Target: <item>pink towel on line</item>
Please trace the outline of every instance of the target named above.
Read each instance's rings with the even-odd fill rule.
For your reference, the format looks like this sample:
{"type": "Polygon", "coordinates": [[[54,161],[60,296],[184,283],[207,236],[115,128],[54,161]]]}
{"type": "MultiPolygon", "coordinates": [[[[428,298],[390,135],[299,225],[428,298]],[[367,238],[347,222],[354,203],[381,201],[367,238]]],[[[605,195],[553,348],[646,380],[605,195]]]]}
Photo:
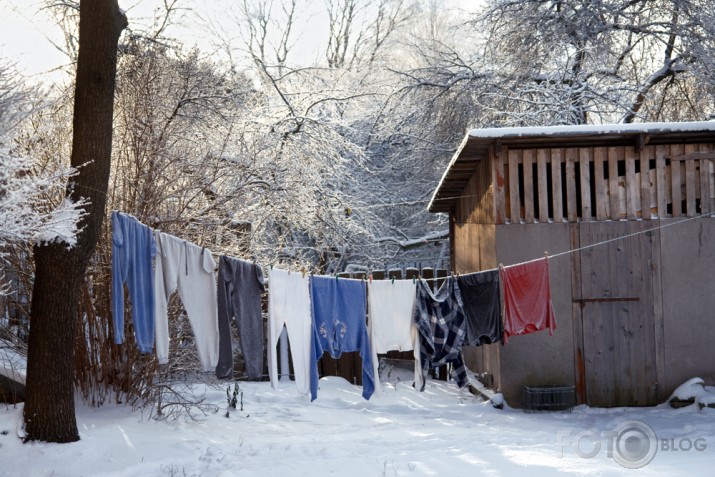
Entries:
{"type": "Polygon", "coordinates": [[[556,324],[550,292],[548,258],[544,258],[537,260],[500,268],[500,280],[502,281],[504,301],[504,324],[503,341],[506,345],[509,336],[529,334],[548,328],[550,336],[556,328],[556,324]]]}

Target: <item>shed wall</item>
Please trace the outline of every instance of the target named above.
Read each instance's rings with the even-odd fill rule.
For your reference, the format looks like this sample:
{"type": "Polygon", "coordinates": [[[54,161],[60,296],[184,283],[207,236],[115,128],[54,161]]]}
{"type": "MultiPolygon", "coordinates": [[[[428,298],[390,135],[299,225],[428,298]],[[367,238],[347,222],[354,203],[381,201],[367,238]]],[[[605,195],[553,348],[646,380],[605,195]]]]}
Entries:
{"type": "MultiPolygon", "coordinates": [[[[515,407],[523,407],[521,385],[568,384],[575,384],[574,361],[574,342],[572,321],[571,266],[569,254],[549,260],[549,267],[552,298],[557,324],[557,328],[552,336],[546,331],[528,335],[512,337],[507,345],[500,348],[500,389],[509,404],[515,407]]],[[[570,240],[569,224],[558,224],[504,225],[496,226],[496,246],[498,262],[504,265],[514,264],[543,257],[545,251],[552,253],[569,250],[570,240]]]]}
{"type": "MultiPolygon", "coordinates": [[[[599,242],[601,237],[617,237],[667,225],[656,231],[630,239],[628,247],[611,252],[566,254],[550,260],[550,281],[558,328],[552,337],[546,332],[514,337],[507,346],[495,345],[463,348],[468,368],[482,374],[486,383],[501,391],[511,406],[522,407],[522,385],[576,384],[581,402],[601,398],[585,391],[588,383],[594,389],[608,388],[608,374],[623,376],[613,380],[614,389],[640,387],[644,382],[658,381],[642,396],[633,395],[628,402],[646,404],[664,401],[680,383],[697,376],[715,385],[715,279],[715,220],[696,217],[715,210],[715,159],[712,142],[700,144],[660,144],[637,149],[630,145],[573,148],[491,149],[487,160],[478,161],[474,172],[452,211],[452,269],[458,273],[468,273],[521,262],[599,242]],[[598,357],[614,345],[626,356],[638,355],[619,368],[598,357]],[[649,371],[644,379],[634,380],[640,366],[649,371]],[[638,302],[619,302],[620,295],[638,298],[638,302]],[[629,284],[623,289],[611,268],[629,284]],[[669,226],[686,218],[685,223],[669,226]]],[[[588,402],[592,405],[621,405],[622,397],[604,403],[588,402]]]]}
{"type": "MultiPolygon", "coordinates": [[[[703,218],[661,228],[662,298],[664,325],[664,378],[658,394],[662,403],[678,385],[693,377],[700,377],[711,385],[715,384],[715,219],[703,218]]],[[[663,226],[672,224],[676,219],[662,221],[663,226]]]]}

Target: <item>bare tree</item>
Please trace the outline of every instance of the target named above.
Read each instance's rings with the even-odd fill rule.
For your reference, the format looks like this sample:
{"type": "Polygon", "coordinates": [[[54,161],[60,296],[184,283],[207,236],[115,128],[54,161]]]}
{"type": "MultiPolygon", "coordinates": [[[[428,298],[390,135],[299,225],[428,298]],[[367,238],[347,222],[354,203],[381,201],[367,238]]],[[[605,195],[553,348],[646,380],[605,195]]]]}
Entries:
{"type": "MultiPolygon", "coordinates": [[[[12,245],[22,245],[35,240],[41,241],[44,237],[62,235],[70,243],[74,243],[79,209],[68,201],[55,201],[59,191],[66,185],[66,179],[74,174],[72,169],[60,166],[45,168],[40,158],[28,154],[16,145],[22,129],[21,124],[40,106],[39,93],[23,83],[18,72],[10,64],[0,64],[0,221],[3,225],[0,229],[0,265],[5,247],[12,245]]],[[[4,289],[0,283],[0,294],[4,289]]]]}
{"type": "Polygon", "coordinates": [[[485,45],[485,54],[492,64],[500,66],[494,77],[506,87],[495,91],[495,97],[503,102],[502,110],[517,123],[526,124],[560,123],[577,124],[594,121],[614,121],[631,122],[637,119],[668,120],[664,102],[680,102],[679,109],[688,108],[690,118],[701,116],[691,97],[698,89],[694,66],[704,60],[693,54],[693,46],[712,36],[712,29],[702,23],[702,19],[712,7],[709,2],[694,0],[660,1],[601,0],[592,2],[534,1],[515,2],[508,0],[491,1],[478,26],[489,32],[485,45]]]}
{"type": "Polygon", "coordinates": [[[73,366],[74,336],[80,292],[88,262],[96,244],[103,221],[111,154],[114,90],[118,39],[128,21],[115,0],[103,0],[91,3],[82,3],[80,7],[79,36],[79,50],[75,94],[72,155],[70,164],[82,170],[68,188],[68,195],[74,203],[86,198],[90,203],[85,208],[87,214],[81,222],[82,230],[74,247],[60,241],[48,242],[35,247],[36,277],[33,294],[28,355],[27,398],[24,410],[26,441],[37,440],[56,442],[72,442],[79,439],[75,416],[73,366]]]}
{"type": "Polygon", "coordinates": [[[332,68],[352,67],[360,63],[369,64],[373,63],[386,46],[389,38],[395,35],[398,30],[409,22],[411,17],[415,10],[408,0],[373,0],[369,1],[349,0],[325,0],[326,10],[328,17],[328,40],[325,53],[328,66],[332,68]]]}

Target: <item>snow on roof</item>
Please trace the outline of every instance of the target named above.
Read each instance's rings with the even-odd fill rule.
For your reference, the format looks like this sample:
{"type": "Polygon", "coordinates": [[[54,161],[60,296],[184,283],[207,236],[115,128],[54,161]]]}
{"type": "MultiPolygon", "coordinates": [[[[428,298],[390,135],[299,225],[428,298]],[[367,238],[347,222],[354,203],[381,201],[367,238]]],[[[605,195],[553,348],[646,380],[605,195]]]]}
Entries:
{"type": "Polygon", "coordinates": [[[467,132],[445,170],[428,205],[429,212],[447,212],[451,209],[453,202],[463,189],[471,176],[472,170],[466,163],[487,157],[489,145],[501,140],[503,144],[536,147],[547,147],[553,139],[552,147],[572,147],[587,144],[597,144],[608,141],[631,140],[633,136],[643,135],[652,138],[662,136],[661,141],[668,141],[690,135],[697,137],[711,133],[715,141],[715,120],[691,122],[663,122],[589,125],[567,125],[532,127],[515,127],[472,129],[467,132]]]}
{"type": "Polygon", "coordinates": [[[644,133],[649,134],[675,132],[715,131],[715,121],[699,121],[697,122],[665,122],[643,123],[584,125],[566,125],[535,127],[520,127],[473,129],[468,131],[468,136],[476,138],[498,138],[561,135],[587,135],[644,133]]]}

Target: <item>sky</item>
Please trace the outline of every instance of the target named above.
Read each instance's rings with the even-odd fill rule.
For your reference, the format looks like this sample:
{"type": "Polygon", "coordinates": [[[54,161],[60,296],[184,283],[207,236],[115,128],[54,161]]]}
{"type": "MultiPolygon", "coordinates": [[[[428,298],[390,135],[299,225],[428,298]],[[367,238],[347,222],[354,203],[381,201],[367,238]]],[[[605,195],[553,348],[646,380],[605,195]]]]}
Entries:
{"type": "MultiPolygon", "coordinates": [[[[36,0],[0,0],[0,61],[11,62],[32,81],[41,83],[54,80],[62,75],[54,70],[68,63],[68,57],[62,52],[63,38],[60,29],[53,24],[49,12],[44,8],[45,2],[36,0]]],[[[229,20],[232,0],[214,0],[202,4],[201,10],[183,9],[183,5],[191,8],[195,3],[188,0],[179,0],[178,4],[182,9],[176,19],[184,26],[174,28],[172,33],[181,38],[186,46],[198,45],[205,52],[216,48],[216,41],[207,33],[208,29],[216,29],[229,20]]],[[[300,54],[309,61],[317,56],[318,45],[324,45],[327,32],[327,21],[322,11],[322,2],[309,2],[316,11],[300,11],[306,25],[299,29],[296,36],[300,54]]],[[[119,6],[127,12],[131,28],[138,29],[150,23],[153,10],[162,2],[158,0],[119,0],[119,6]]],[[[457,9],[475,10],[482,0],[434,0],[445,9],[457,9]]],[[[235,39],[239,38],[240,32],[236,30],[227,32],[235,39]]]]}

